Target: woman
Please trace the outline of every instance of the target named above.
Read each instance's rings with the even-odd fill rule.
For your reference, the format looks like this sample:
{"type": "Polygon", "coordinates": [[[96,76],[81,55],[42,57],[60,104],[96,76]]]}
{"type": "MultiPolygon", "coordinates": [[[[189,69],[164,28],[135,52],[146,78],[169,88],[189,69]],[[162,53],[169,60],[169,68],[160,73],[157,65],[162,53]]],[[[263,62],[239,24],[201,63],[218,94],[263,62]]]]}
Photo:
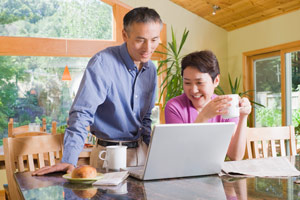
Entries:
{"type": "Polygon", "coordinates": [[[181,73],[183,78],[183,84],[184,94],[173,98],[166,103],[165,114],[166,123],[196,123],[229,122],[235,122],[237,126],[235,132],[232,137],[228,150],[227,155],[231,160],[240,160],[244,157],[246,142],[246,134],[247,118],[251,111],[251,106],[249,100],[244,97],[239,99],[240,117],[228,119],[223,119],[221,115],[223,114],[227,114],[227,109],[230,105],[231,98],[225,95],[217,96],[214,92],[220,81],[220,74],[219,65],[215,55],[210,51],[205,50],[205,51],[194,52],[186,56],[182,59],[182,69],[181,73]]]}

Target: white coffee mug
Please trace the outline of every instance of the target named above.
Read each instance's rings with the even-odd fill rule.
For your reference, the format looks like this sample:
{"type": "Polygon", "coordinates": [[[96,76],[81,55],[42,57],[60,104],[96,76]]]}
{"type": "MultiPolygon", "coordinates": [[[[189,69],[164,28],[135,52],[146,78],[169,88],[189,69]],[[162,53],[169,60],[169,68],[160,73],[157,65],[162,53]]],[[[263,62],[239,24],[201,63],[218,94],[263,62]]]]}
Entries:
{"type": "Polygon", "coordinates": [[[40,130],[40,124],[36,123],[29,123],[29,131],[34,132],[39,132],[40,130]]]}
{"type": "Polygon", "coordinates": [[[237,94],[231,94],[226,96],[232,97],[230,98],[233,99],[229,102],[231,105],[227,110],[227,114],[222,115],[222,118],[227,119],[232,118],[239,117],[240,114],[239,109],[239,95],[237,94]]]}
{"type": "Polygon", "coordinates": [[[39,132],[40,130],[40,124],[36,123],[35,122],[35,126],[34,131],[39,132]]]}
{"type": "Polygon", "coordinates": [[[105,162],[107,162],[107,168],[113,170],[119,170],[122,168],[126,168],[127,164],[127,146],[122,146],[118,145],[120,146],[108,146],[107,145],[106,150],[101,151],[99,154],[99,158],[105,162]],[[106,153],[105,158],[102,157],[102,153],[103,154],[106,153]]]}
{"type": "Polygon", "coordinates": [[[35,123],[29,123],[29,131],[31,132],[35,131],[35,123]]]}

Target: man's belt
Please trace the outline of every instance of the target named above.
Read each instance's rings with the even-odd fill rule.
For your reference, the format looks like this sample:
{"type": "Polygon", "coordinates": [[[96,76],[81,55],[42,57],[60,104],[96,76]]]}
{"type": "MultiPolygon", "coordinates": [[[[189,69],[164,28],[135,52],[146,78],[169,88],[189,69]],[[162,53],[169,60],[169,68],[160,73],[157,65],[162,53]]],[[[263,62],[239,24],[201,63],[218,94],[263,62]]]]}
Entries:
{"type": "Polygon", "coordinates": [[[119,145],[121,144],[123,146],[127,146],[127,148],[137,148],[139,146],[138,141],[126,141],[122,142],[122,141],[117,142],[117,141],[115,142],[111,141],[107,141],[99,139],[98,138],[98,142],[97,140],[98,145],[106,147],[107,146],[119,145]]]}

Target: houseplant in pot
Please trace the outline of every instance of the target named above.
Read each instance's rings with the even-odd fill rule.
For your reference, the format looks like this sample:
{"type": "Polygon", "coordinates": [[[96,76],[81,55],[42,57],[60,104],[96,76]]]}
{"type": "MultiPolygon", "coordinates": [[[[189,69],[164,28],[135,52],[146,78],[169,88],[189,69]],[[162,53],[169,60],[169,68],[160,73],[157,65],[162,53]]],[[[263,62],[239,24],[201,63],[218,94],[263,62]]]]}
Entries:
{"type": "Polygon", "coordinates": [[[164,108],[167,101],[174,97],[182,94],[183,92],[181,72],[181,60],[184,56],[180,54],[183,46],[185,43],[189,33],[188,29],[184,29],[179,46],[173,29],[171,26],[172,37],[172,41],[168,43],[167,47],[161,44],[165,50],[165,52],[160,51],[156,51],[156,53],[158,53],[166,55],[166,59],[159,61],[159,65],[157,71],[158,75],[161,75],[163,72],[166,75],[160,86],[161,93],[160,94],[159,98],[159,102],[161,101],[164,94],[166,93],[165,101],[163,105],[163,109],[164,108]]]}
{"type": "MultiPolygon", "coordinates": [[[[230,74],[228,74],[228,78],[230,89],[230,93],[233,94],[237,94],[241,97],[245,96],[249,98],[249,102],[250,101],[252,105],[256,106],[265,107],[265,106],[252,100],[251,99],[251,95],[249,93],[255,90],[248,90],[243,92],[239,92],[240,83],[241,81],[241,77],[236,77],[234,81],[232,81],[230,74]]],[[[224,95],[226,94],[220,85],[218,85],[215,89],[215,93],[218,95],[224,95]]],[[[254,113],[250,113],[251,118],[250,116],[248,119],[248,125],[250,125],[252,121],[253,117],[251,115],[254,113]]]]}
{"type": "MultiPolygon", "coordinates": [[[[230,74],[228,74],[228,79],[230,87],[230,93],[233,94],[237,94],[241,97],[243,96],[252,97],[248,93],[254,90],[248,90],[244,92],[239,92],[240,83],[241,81],[241,77],[239,77],[235,78],[234,83],[232,80],[230,74]]],[[[225,95],[225,93],[221,86],[219,85],[218,85],[215,90],[215,93],[219,95],[225,95]]],[[[253,104],[254,104],[258,106],[265,107],[265,106],[261,104],[251,100],[248,100],[253,104]]]]}

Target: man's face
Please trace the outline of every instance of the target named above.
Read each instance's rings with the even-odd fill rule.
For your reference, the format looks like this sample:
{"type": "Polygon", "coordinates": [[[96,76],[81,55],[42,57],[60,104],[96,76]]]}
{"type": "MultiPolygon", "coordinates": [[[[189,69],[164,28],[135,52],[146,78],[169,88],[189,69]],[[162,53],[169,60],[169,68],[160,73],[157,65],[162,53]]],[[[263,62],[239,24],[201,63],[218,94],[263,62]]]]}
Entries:
{"type": "Polygon", "coordinates": [[[127,48],[130,56],[134,62],[137,66],[138,68],[140,63],[144,63],[148,61],[159,44],[160,33],[161,29],[160,23],[156,22],[142,23],[137,23],[135,22],[129,26],[127,31],[123,30],[122,34],[124,40],[127,44],[127,48]]]}

